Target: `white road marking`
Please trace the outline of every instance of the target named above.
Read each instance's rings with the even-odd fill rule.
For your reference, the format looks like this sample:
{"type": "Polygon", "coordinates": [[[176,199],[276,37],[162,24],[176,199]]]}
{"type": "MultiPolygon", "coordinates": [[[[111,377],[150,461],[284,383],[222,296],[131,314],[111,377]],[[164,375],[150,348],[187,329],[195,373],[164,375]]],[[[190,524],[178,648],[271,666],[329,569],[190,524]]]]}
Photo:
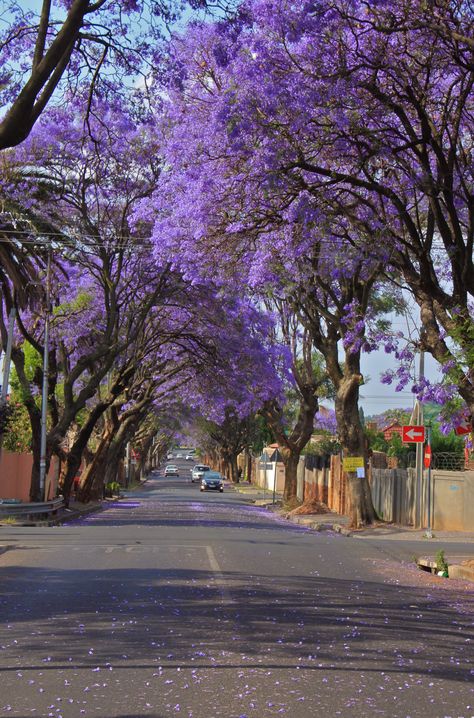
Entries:
{"type": "Polygon", "coordinates": [[[106,544],[95,544],[76,546],[72,546],[69,544],[55,544],[52,546],[42,546],[26,544],[9,544],[5,553],[9,553],[18,549],[25,550],[38,551],[42,553],[53,553],[66,550],[71,552],[84,553],[94,553],[101,550],[106,554],[110,554],[117,551],[123,551],[127,553],[154,553],[166,551],[169,553],[177,553],[179,549],[196,550],[202,551],[207,546],[194,544],[171,545],[127,544],[118,544],[114,545],[106,544]]]}
{"type": "Polygon", "coordinates": [[[214,582],[219,588],[223,599],[223,602],[227,604],[234,604],[235,602],[230,593],[227,582],[211,546],[207,545],[206,550],[211,568],[215,575],[214,582]]]}

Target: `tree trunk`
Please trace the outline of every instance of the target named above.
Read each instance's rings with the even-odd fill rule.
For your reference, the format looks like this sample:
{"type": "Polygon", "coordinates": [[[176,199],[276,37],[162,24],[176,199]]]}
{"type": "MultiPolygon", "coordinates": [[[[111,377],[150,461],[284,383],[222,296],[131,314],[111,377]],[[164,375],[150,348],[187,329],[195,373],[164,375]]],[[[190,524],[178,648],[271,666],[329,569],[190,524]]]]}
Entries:
{"type": "Polygon", "coordinates": [[[240,483],[238,468],[237,456],[235,453],[230,456],[230,462],[229,460],[231,474],[231,478],[232,482],[237,484],[240,483]]]}
{"type": "Polygon", "coordinates": [[[281,409],[274,403],[268,404],[264,412],[271,430],[278,444],[285,468],[285,480],[283,500],[287,503],[297,498],[297,469],[301,453],[312,436],[314,424],[314,418],[319,406],[316,390],[311,384],[306,386],[300,386],[299,410],[295,424],[289,436],[285,430],[285,421],[281,409]]]}
{"type": "Polygon", "coordinates": [[[102,498],[103,492],[103,478],[108,448],[111,438],[110,430],[107,427],[104,431],[98,447],[93,459],[81,476],[81,480],[79,490],[77,493],[77,500],[87,504],[90,500],[102,498]]]}
{"type": "Polygon", "coordinates": [[[248,482],[251,483],[252,479],[252,457],[251,453],[247,449],[246,456],[246,477],[248,482]]]}
{"type": "Polygon", "coordinates": [[[128,439],[122,435],[122,436],[115,435],[108,448],[104,478],[104,484],[106,485],[117,480],[118,469],[120,461],[123,457],[127,440],[128,439]]]}
{"type": "Polygon", "coordinates": [[[285,479],[283,499],[285,504],[294,500],[297,496],[297,472],[300,456],[300,452],[297,448],[296,450],[289,447],[281,447],[280,451],[285,468],[285,479]]]}
{"type": "Polygon", "coordinates": [[[220,473],[230,480],[231,478],[228,461],[226,457],[222,457],[219,462],[219,469],[220,473]]]}
{"type": "Polygon", "coordinates": [[[80,430],[76,439],[67,456],[67,466],[64,478],[63,487],[63,494],[66,506],[68,506],[72,487],[74,479],[80,467],[82,459],[82,455],[96,425],[98,420],[104,413],[108,407],[108,404],[101,402],[92,409],[87,420],[80,430]]]}
{"type": "Polygon", "coordinates": [[[352,376],[341,381],[336,394],[335,408],[340,442],[342,447],[344,457],[362,457],[364,466],[364,477],[358,476],[356,471],[347,472],[349,489],[351,526],[355,528],[373,523],[376,519],[376,515],[367,478],[367,456],[365,435],[360,419],[358,407],[359,385],[357,376],[352,376]]]}
{"type": "Polygon", "coordinates": [[[154,435],[150,435],[143,441],[141,449],[140,468],[140,474],[141,478],[147,477],[152,469],[153,453],[153,441],[154,435]]]}
{"type": "Polygon", "coordinates": [[[40,419],[29,412],[32,431],[32,446],[33,462],[31,471],[30,488],[29,497],[30,495],[30,501],[35,502],[43,500],[43,497],[40,496],[40,465],[41,445],[40,441],[41,429],[40,419]],[[38,431],[34,430],[36,423],[38,426],[38,431]]]}

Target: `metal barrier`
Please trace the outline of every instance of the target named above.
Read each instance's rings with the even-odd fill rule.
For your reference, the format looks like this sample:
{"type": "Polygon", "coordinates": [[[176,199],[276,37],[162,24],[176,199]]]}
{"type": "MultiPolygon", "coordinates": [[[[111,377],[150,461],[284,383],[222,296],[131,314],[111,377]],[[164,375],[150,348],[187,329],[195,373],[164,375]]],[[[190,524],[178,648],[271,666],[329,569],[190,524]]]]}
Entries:
{"type": "Polygon", "coordinates": [[[466,462],[463,453],[455,452],[437,452],[433,453],[432,462],[432,467],[434,470],[457,471],[464,471],[466,462]]]}
{"type": "MultiPolygon", "coordinates": [[[[466,467],[466,461],[463,453],[455,452],[434,452],[432,455],[432,470],[457,471],[463,471],[466,467]]],[[[410,451],[405,455],[398,458],[397,463],[397,468],[407,469],[416,467],[416,452],[410,451]]]]}
{"type": "Polygon", "coordinates": [[[58,498],[51,501],[45,502],[38,502],[26,503],[13,500],[4,499],[0,499],[0,518],[5,516],[12,517],[48,514],[54,514],[61,508],[64,506],[64,498],[58,498]]]}

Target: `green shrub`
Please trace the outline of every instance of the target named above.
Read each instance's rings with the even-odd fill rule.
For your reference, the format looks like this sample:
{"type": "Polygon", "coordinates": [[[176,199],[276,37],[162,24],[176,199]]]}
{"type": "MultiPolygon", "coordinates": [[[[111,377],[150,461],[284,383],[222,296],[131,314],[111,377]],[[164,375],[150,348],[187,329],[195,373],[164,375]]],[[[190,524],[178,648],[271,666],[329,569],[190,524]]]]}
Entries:
{"type": "Polygon", "coordinates": [[[439,550],[436,555],[436,567],[438,572],[442,572],[444,574],[448,575],[448,569],[449,567],[444,554],[444,550],[439,550]]]}
{"type": "Polygon", "coordinates": [[[117,481],[113,481],[106,484],[106,490],[110,495],[114,494],[118,494],[120,491],[121,486],[120,485],[117,481]]]}

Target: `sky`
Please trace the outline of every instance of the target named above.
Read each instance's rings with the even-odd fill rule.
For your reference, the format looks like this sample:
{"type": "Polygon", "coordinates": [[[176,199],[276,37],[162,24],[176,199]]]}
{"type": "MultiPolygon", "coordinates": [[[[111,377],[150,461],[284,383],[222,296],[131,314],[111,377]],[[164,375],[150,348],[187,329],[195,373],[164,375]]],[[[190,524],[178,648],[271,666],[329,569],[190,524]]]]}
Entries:
{"type": "MultiPolygon", "coordinates": [[[[360,391],[360,403],[366,417],[382,413],[387,409],[402,408],[412,408],[414,403],[414,396],[408,387],[402,392],[395,392],[395,383],[391,385],[382,384],[380,380],[380,374],[387,369],[395,369],[396,365],[391,355],[388,355],[382,350],[363,355],[362,362],[362,371],[366,380],[360,391]]],[[[429,355],[425,354],[425,376],[433,382],[441,378],[438,363],[429,355]]],[[[419,367],[417,358],[416,372],[418,372],[419,367]]]]}

